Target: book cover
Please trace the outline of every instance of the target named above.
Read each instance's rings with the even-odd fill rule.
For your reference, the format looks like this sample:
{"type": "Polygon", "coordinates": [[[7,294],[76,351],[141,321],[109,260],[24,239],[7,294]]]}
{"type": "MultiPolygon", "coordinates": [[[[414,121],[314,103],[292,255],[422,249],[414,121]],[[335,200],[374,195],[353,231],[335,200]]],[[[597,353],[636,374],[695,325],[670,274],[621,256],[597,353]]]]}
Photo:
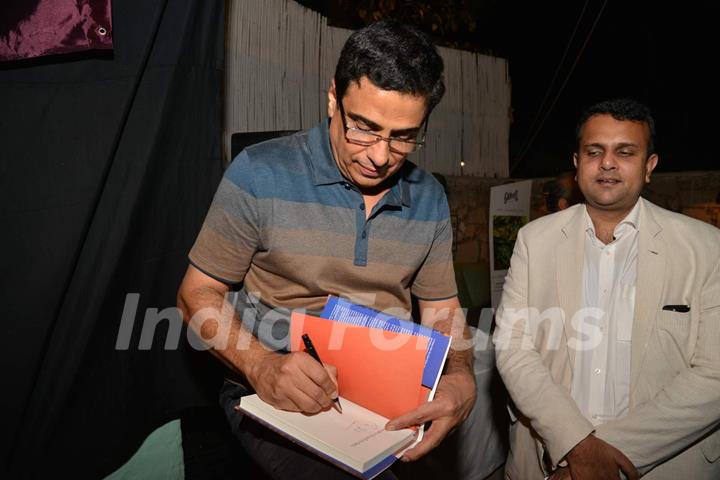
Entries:
{"type": "Polygon", "coordinates": [[[336,296],[330,295],[322,313],[321,317],[345,323],[373,328],[379,328],[388,331],[426,337],[430,340],[426,356],[422,379],[422,384],[429,389],[433,389],[441,374],[450,344],[451,338],[433,329],[414,322],[398,318],[362,305],[358,305],[336,296]]]}
{"type": "Polygon", "coordinates": [[[335,366],[338,373],[338,384],[340,396],[391,419],[413,410],[427,399],[427,391],[422,385],[421,379],[429,341],[424,337],[337,322],[293,311],[291,318],[290,333],[290,350],[295,351],[305,350],[301,338],[304,333],[309,335],[323,363],[335,366]]]}

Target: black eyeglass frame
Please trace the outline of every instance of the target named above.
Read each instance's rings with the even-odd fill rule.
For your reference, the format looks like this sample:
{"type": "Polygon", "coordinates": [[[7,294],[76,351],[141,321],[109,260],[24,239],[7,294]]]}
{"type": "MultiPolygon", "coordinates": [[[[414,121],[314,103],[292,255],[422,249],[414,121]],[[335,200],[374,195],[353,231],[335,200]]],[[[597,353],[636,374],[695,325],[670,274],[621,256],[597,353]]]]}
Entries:
{"type": "Polygon", "coordinates": [[[373,132],[355,127],[348,127],[344,108],[341,100],[338,100],[338,105],[345,137],[346,141],[352,144],[369,147],[383,141],[387,142],[389,150],[393,153],[407,155],[416,152],[425,145],[425,141],[429,118],[428,114],[423,121],[421,140],[405,140],[393,137],[384,137],[373,132]],[[348,139],[348,130],[360,132],[364,135],[375,137],[375,140],[371,142],[362,142],[355,140],[348,139]],[[394,149],[391,142],[395,141],[413,145],[415,147],[409,152],[404,152],[394,149]]]}

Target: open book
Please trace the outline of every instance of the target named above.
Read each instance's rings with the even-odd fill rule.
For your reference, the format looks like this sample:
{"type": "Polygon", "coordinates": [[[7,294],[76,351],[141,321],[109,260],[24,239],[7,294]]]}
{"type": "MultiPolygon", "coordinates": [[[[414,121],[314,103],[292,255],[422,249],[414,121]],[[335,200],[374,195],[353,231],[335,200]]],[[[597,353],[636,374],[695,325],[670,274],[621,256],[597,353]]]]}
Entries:
{"type": "Polygon", "coordinates": [[[242,398],[239,409],[275,431],[360,478],[372,478],[386,469],[406,450],[422,439],[423,426],[416,430],[386,431],[385,426],[389,420],[411,411],[433,398],[449,348],[450,338],[435,331],[331,296],[323,316],[328,315],[331,319],[292,312],[290,332],[290,350],[295,351],[303,350],[302,334],[309,334],[322,362],[337,367],[339,393],[343,409],[342,415],[333,409],[313,415],[277,410],[255,395],[242,398]]]}
{"type": "Polygon", "coordinates": [[[397,459],[394,454],[402,450],[413,442],[416,432],[409,429],[390,431],[384,429],[387,419],[353,403],[346,399],[342,399],[343,414],[332,408],[314,415],[307,415],[297,412],[290,412],[276,409],[262,400],[256,394],[241,398],[240,410],[266,426],[359,478],[371,479],[386,469],[397,459]]]}

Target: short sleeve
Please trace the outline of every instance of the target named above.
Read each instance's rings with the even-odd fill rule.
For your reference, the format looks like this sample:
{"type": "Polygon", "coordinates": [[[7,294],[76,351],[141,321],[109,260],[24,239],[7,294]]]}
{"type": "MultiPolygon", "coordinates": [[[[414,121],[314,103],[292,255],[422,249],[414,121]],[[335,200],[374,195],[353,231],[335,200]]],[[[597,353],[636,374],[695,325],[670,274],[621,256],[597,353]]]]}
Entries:
{"type": "Polygon", "coordinates": [[[258,201],[253,184],[253,173],[247,153],[241,152],[227,170],[219,186],[197,239],[189,254],[191,264],[206,274],[224,283],[233,284],[242,282],[260,242],[258,201]]]}
{"type": "Polygon", "coordinates": [[[452,255],[452,228],[447,200],[444,194],[438,193],[437,219],[434,237],[428,253],[414,280],[411,289],[412,294],[423,301],[443,300],[457,296],[457,292],[452,255]]]}

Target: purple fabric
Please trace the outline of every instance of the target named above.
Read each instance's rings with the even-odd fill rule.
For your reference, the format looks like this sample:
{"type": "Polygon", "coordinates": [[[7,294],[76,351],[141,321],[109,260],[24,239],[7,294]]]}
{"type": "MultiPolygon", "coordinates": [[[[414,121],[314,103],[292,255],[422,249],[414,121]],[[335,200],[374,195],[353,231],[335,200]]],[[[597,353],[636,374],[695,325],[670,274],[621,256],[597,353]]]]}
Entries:
{"type": "Polygon", "coordinates": [[[112,35],[111,0],[47,0],[21,1],[3,0],[0,9],[0,60],[15,60],[55,54],[97,49],[113,49],[112,35]]]}

